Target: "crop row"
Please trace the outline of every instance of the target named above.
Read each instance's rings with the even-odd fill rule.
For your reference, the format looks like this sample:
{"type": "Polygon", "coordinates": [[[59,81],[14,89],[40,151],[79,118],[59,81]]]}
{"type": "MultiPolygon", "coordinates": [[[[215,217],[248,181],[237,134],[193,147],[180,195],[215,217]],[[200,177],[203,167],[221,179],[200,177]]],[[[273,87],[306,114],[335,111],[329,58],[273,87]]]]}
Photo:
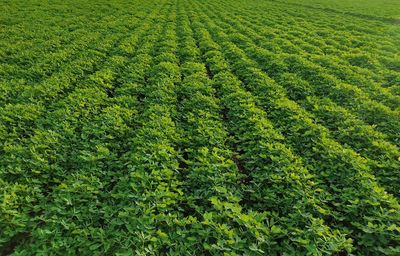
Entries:
{"type": "MultiPolygon", "coordinates": [[[[266,46],[271,50],[277,50],[282,52],[295,53],[300,51],[321,61],[318,61],[326,67],[325,72],[332,72],[351,83],[356,83],[360,86],[364,86],[365,80],[368,77],[377,84],[385,86],[391,86],[389,91],[396,94],[396,84],[399,78],[399,65],[398,46],[395,42],[394,36],[398,34],[395,27],[386,25],[382,29],[382,24],[369,24],[367,30],[365,25],[349,28],[354,21],[338,26],[337,22],[333,23],[329,22],[328,27],[317,22],[329,20],[324,17],[317,19],[310,20],[303,17],[295,17],[300,13],[288,13],[283,16],[281,10],[275,10],[276,6],[269,6],[269,19],[263,19],[259,12],[256,8],[242,12],[241,15],[235,15],[233,10],[220,16],[224,18],[233,17],[230,22],[233,23],[240,23],[249,28],[257,28],[259,37],[264,36],[270,39],[266,46]],[[330,69],[331,65],[338,66],[345,66],[345,69],[341,69],[336,71],[330,69]],[[393,33],[387,33],[393,29],[393,33]],[[381,29],[385,32],[381,34],[381,29]]],[[[219,9],[214,4],[213,9],[219,9]]]]}
{"type": "MultiPolygon", "coordinates": [[[[107,55],[101,55],[103,63],[100,69],[77,70],[75,66],[68,70],[74,71],[77,76],[72,83],[60,83],[60,86],[70,86],[70,90],[58,87],[56,83],[49,83],[46,88],[55,92],[59,91],[64,94],[44,94],[27,97],[32,103],[21,105],[20,109],[10,106],[8,112],[2,111],[3,116],[8,122],[4,127],[15,128],[1,138],[8,138],[4,141],[1,178],[7,193],[14,196],[6,200],[2,212],[5,219],[1,242],[5,248],[12,248],[15,240],[23,240],[29,237],[38,244],[28,243],[20,248],[21,252],[33,251],[40,252],[51,250],[55,252],[69,247],[69,253],[75,252],[81,246],[77,241],[84,231],[89,240],[91,235],[100,239],[101,233],[98,229],[91,229],[89,235],[87,228],[90,223],[100,223],[101,215],[96,216],[97,221],[92,219],[94,210],[109,200],[107,191],[101,191],[110,180],[99,180],[107,176],[115,180],[112,163],[122,165],[113,150],[121,150],[120,141],[126,141],[120,136],[128,136],[131,129],[126,123],[133,123],[135,112],[132,108],[135,101],[128,93],[124,95],[122,87],[128,87],[129,83],[116,89],[112,82],[113,72],[119,72],[126,62],[113,46],[119,44],[122,34],[108,34],[109,41],[101,51],[106,51],[107,55]],[[33,106],[42,110],[34,112],[26,106],[33,106]],[[64,237],[67,229],[72,236],[64,237]],[[72,223],[68,227],[64,221],[68,220],[72,223]],[[93,204],[89,208],[87,204],[93,200],[93,204]],[[115,92],[119,96],[113,98],[115,92]],[[25,113],[21,119],[21,113],[25,113]],[[20,130],[14,129],[20,126],[20,130]]],[[[150,29],[149,24],[158,14],[156,9],[150,13],[149,18],[143,20],[135,32],[139,35],[150,29]]],[[[83,52],[81,62],[100,64],[98,59],[90,59],[87,52],[83,52]]],[[[63,72],[66,79],[72,77],[63,72]]],[[[132,40],[132,48],[137,43],[132,40]]]]}
{"type": "Polygon", "coordinates": [[[398,255],[400,251],[399,159],[400,101],[397,85],[400,76],[396,27],[386,20],[369,19],[303,7],[299,13],[295,5],[272,1],[228,1],[224,3],[212,0],[102,1],[84,3],[80,0],[56,1],[51,4],[33,0],[25,4],[9,1],[3,4],[8,13],[0,15],[0,91],[0,254],[31,255],[369,255],[398,255]]]}
{"type": "MultiPolygon", "coordinates": [[[[286,98],[283,88],[267,77],[264,73],[257,69],[235,45],[229,42],[229,38],[223,31],[213,24],[215,20],[203,15],[201,22],[208,25],[210,34],[214,35],[217,42],[221,42],[221,50],[226,58],[233,71],[244,83],[249,90],[257,96],[257,102],[267,110],[267,115],[284,135],[285,141],[301,156],[310,172],[316,175],[316,183],[321,185],[323,190],[327,195],[324,200],[334,207],[328,207],[325,213],[330,225],[339,227],[345,232],[352,225],[352,237],[357,248],[368,251],[385,250],[386,246],[380,247],[382,240],[378,242],[379,238],[386,237],[387,246],[396,244],[396,226],[398,206],[397,200],[387,194],[378,186],[363,159],[358,157],[356,153],[343,147],[331,139],[328,131],[312,121],[313,117],[293,102],[286,98]],[[368,224],[377,237],[372,238],[370,232],[360,229],[368,224]],[[385,208],[387,219],[382,219],[381,207],[385,208]],[[354,206],[349,208],[349,203],[354,206]]],[[[208,13],[203,9],[200,13],[208,13]]]]}
{"type": "MultiPolygon", "coordinates": [[[[373,126],[367,125],[350,114],[349,112],[335,104],[331,108],[335,107],[336,112],[342,109],[342,113],[349,118],[347,123],[341,119],[327,126],[333,130],[340,129],[338,133],[333,133],[340,142],[349,144],[364,156],[374,159],[371,164],[376,176],[383,178],[383,184],[396,195],[399,193],[398,181],[396,175],[399,163],[398,162],[399,152],[396,146],[386,141],[386,136],[374,130],[373,126]],[[359,132],[357,136],[357,130],[353,132],[354,128],[353,123],[360,123],[359,129],[366,132],[359,132]],[[342,136],[346,134],[343,130],[349,131],[349,137],[342,136]],[[362,139],[361,143],[353,137],[357,137],[356,136],[362,139]],[[371,140],[371,135],[377,138],[376,140],[371,140]]],[[[240,35],[233,34],[232,39],[239,46],[246,45],[245,51],[259,63],[257,63],[251,60],[243,54],[239,56],[244,62],[237,64],[242,68],[241,72],[247,73],[246,69],[253,67],[260,68],[279,82],[286,85],[285,89],[279,88],[281,92],[288,91],[288,95],[293,95],[292,99],[299,100],[306,100],[308,96],[315,98],[315,86],[311,86],[308,81],[303,80],[297,73],[289,73],[291,71],[283,61],[276,61],[277,58],[262,48],[255,46],[251,41],[240,35]]],[[[322,116],[320,112],[319,118],[328,122],[332,122],[330,111],[325,111],[322,116]]],[[[398,134],[394,132],[398,129],[386,123],[383,124],[393,128],[391,136],[392,142],[397,143],[398,134]]],[[[396,116],[394,113],[391,119],[388,116],[388,122],[396,122],[396,116]]],[[[332,102],[324,96],[318,103],[332,102]]],[[[313,72],[317,77],[324,72],[313,72]]],[[[304,69],[304,64],[301,69],[297,69],[303,71],[304,69]]],[[[254,76],[249,72],[249,77],[254,76]]],[[[314,107],[319,109],[319,104],[314,107]]]]}

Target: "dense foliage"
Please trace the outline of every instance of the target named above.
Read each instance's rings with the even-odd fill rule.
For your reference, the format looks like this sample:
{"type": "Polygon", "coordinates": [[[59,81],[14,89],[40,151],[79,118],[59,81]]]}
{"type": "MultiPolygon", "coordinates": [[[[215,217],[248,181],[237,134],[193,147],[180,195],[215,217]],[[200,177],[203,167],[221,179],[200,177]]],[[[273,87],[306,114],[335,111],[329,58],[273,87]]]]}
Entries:
{"type": "Polygon", "coordinates": [[[400,28],[395,11],[388,8],[380,13],[375,0],[368,0],[360,11],[355,4],[346,12],[349,3],[333,6],[331,1],[308,0],[300,4],[290,0],[271,1],[249,0],[174,0],[50,1],[1,1],[0,31],[0,254],[15,255],[400,255],[400,28]]]}

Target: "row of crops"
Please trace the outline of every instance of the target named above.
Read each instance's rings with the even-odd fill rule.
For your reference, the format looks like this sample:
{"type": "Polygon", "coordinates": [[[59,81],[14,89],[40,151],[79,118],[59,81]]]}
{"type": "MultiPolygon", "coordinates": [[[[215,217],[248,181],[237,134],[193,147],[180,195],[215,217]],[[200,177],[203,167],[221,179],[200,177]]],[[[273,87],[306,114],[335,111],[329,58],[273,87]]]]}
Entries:
{"type": "Polygon", "coordinates": [[[400,255],[400,241],[400,27],[391,20],[351,15],[308,5],[295,5],[289,1],[180,0],[46,1],[31,0],[25,2],[3,1],[0,23],[0,254],[15,255],[400,255]]]}
{"type": "Polygon", "coordinates": [[[396,23],[400,23],[400,2],[396,0],[370,0],[366,1],[362,0],[354,0],[350,1],[346,0],[304,0],[300,2],[299,1],[291,0],[279,1],[281,0],[267,0],[284,4],[304,6],[308,8],[326,11],[331,12],[340,13],[353,16],[376,20],[387,21],[396,23]]]}

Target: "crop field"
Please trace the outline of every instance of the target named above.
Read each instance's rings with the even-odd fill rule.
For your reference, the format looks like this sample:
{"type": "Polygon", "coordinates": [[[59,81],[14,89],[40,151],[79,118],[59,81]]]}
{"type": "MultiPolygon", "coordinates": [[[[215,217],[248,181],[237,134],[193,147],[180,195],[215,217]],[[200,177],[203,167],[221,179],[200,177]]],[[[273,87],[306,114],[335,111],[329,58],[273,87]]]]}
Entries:
{"type": "Polygon", "coordinates": [[[344,255],[400,255],[400,1],[392,0],[303,0],[96,0],[92,1],[74,0],[0,0],[0,255],[344,255]]]}

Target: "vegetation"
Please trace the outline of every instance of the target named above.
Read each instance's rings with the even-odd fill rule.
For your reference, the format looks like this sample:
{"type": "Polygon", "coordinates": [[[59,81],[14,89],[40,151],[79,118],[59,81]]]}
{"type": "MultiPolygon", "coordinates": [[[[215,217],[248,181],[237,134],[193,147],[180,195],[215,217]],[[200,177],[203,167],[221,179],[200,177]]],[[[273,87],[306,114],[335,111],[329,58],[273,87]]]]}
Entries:
{"type": "Polygon", "coordinates": [[[354,2],[306,0],[300,4],[291,0],[267,1],[164,0],[148,1],[140,0],[86,1],[78,0],[30,1],[3,1],[0,24],[0,254],[15,255],[400,255],[400,28],[398,22],[400,12],[371,0],[354,2]]]}

